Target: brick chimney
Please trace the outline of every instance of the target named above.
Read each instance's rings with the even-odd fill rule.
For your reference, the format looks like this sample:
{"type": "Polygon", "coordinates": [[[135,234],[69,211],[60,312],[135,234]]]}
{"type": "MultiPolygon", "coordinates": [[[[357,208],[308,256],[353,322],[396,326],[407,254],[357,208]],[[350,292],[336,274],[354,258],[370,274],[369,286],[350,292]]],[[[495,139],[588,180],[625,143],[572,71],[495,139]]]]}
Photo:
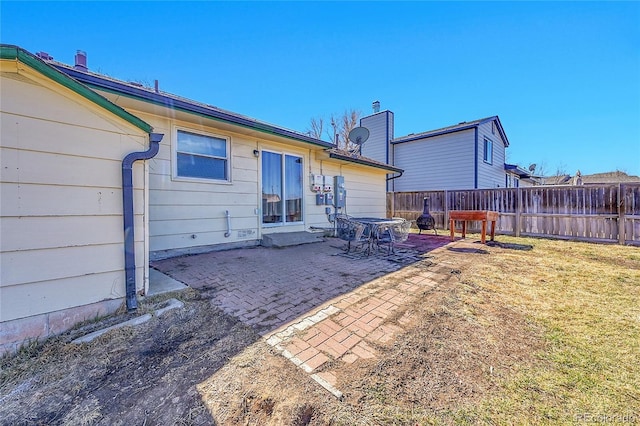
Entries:
{"type": "Polygon", "coordinates": [[[77,50],[77,52],[75,56],[75,63],[74,68],[81,71],[88,71],[87,64],[87,57],[86,52],[85,52],[81,50],[77,50]]]}

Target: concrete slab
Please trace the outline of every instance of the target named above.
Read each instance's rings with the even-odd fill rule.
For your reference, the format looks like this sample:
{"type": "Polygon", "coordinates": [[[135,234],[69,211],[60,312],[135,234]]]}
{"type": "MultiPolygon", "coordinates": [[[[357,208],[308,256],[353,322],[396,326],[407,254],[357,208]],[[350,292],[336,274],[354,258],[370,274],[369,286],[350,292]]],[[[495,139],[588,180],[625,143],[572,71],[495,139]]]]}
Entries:
{"type": "Polygon", "coordinates": [[[286,247],[319,242],[323,242],[323,232],[310,232],[302,231],[298,232],[276,233],[263,235],[262,241],[261,245],[265,247],[286,247]]]}
{"type": "Polygon", "coordinates": [[[145,315],[105,328],[86,335],[78,338],[71,342],[75,344],[87,343],[92,341],[106,333],[112,330],[117,329],[128,326],[136,326],[144,323],[148,321],[152,318],[152,314],[145,314],[145,315]]]}
{"type": "Polygon", "coordinates": [[[149,291],[147,296],[152,296],[169,292],[182,290],[188,288],[188,286],[153,268],[149,268],[149,291]]]}

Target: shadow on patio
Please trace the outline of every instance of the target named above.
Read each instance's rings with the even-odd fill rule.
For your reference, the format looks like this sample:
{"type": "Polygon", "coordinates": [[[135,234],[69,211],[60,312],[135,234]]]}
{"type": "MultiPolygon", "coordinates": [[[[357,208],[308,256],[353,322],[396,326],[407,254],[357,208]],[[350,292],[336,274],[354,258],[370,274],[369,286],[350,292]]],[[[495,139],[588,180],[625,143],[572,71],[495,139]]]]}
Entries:
{"type": "Polygon", "coordinates": [[[203,297],[210,297],[214,306],[235,317],[264,335],[321,306],[328,301],[352,291],[365,283],[424,259],[430,251],[448,244],[450,239],[444,236],[422,235],[411,234],[405,243],[396,244],[395,254],[387,255],[383,250],[366,257],[343,256],[345,243],[338,239],[330,238],[323,242],[277,249],[260,247],[213,252],[204,254],[179,257],[152,262],[152,267],[204,293],[203,297]]]}

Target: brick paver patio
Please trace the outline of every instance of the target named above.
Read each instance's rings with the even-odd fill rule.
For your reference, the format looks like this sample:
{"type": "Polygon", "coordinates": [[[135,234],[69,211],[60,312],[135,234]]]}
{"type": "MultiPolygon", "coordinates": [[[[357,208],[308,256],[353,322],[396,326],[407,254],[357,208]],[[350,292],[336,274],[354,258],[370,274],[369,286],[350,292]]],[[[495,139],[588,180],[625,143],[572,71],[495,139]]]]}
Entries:
{"type": "Polygon", "coordinates": [[[479,246],[465,241],[450,242],[448,236],[411,235],[407,242],[397,245],[396,255],[377,254],[367,257],[343,256],[343,241],[333,239],[323,242],[279,249],[259,247],[208,253],[153,262],[153,267],[192,287],[206,290],[215,306],[253,327],[263,335],[268,343],[339,398],[342,394],[335,387],[336,373],[323,368],[331,361],[350,364],[360,359],[368,359],[377,356],[372,344],[389,342],[412,322],[412,318],[400,308],[414,300],[421,293],[452,277],[460,265],[469,261],[469,252],[475,251],[479,246]]]}

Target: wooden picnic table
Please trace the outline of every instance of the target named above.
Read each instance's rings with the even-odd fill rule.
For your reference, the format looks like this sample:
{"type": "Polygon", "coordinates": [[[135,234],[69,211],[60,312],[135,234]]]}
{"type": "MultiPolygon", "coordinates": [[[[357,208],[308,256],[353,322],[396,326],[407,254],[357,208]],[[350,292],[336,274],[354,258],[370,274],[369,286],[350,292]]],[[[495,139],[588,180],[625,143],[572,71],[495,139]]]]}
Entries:
{"type": "Polygon", "coordinates": [[[450,231],[451,241],[454,241],[455,223],[456,220],[462,221],[462,238],[465,238],[466,234],[466,221],[482,221],[481,241],[484,245],[486,242],[486,234],[487,222],[491,221],[491,241],[494,241],[495,229],[496,222],[498,218],[499,212],[482,210],[453,210],[449,212],[450,224],[450,231]]]}

